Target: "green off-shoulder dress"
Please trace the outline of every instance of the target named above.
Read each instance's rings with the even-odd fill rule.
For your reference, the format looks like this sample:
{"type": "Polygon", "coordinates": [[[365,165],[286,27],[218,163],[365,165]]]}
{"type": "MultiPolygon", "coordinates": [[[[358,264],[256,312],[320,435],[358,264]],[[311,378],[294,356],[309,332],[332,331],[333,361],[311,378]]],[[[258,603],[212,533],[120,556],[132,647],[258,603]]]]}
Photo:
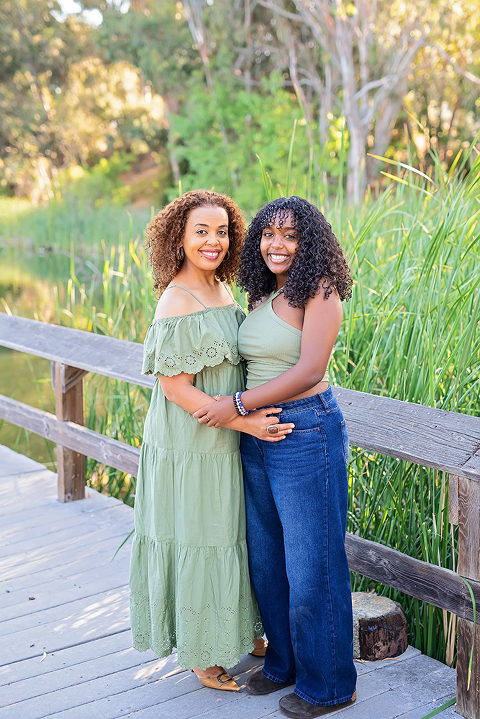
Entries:
{"type": "MultiPolygon", "coordinates": [[[[135,532],[132,549],[130,582],[133,646],[141,652],[150,648],[160,657],[168,656],[177,646],[179,665],[185,669],[210,667],[216,664],[226,667],[233,666],[243,654],[253,651],[253,638],[264,634],[250,581],[245,533],[245,516],[242,471],[239,449],[240,433],[231,430],[208,428],[165,397],[157,380],[146,419],[138,474],[135,508],[135,532]]],[[[194,385],[208,394],[232,394],[244,386],[244,366],[237,347],[237,331],[245,316],[240,306],[233,304],[223,307],[208,308],[185,316],[153,320],[145,338],[143,373],[169,377],[183,372],[195,374],[194,385]]]]}

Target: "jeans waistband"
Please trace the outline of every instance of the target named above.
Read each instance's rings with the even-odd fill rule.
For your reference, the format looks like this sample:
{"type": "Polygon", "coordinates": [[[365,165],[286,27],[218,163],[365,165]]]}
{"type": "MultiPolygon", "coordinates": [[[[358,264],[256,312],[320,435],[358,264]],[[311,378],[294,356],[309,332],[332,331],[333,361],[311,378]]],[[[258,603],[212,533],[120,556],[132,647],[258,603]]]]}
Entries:
{"type": "Polygon", "coordinates": [[[285,402],[275,403],[273,406],[289,411],[293,411],[310,407],[316,407],[320,405],[326,409],[335,405],[336,403],[336,399],[330,386],[325,391],[311,396],[295,400],[285,402]]]}

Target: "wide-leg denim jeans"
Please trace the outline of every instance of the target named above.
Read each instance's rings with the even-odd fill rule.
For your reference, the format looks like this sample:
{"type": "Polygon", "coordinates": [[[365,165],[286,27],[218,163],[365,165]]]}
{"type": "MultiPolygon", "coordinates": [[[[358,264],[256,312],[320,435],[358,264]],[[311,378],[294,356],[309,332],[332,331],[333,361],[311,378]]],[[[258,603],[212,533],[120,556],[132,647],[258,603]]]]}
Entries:
{"type": "Polygon", "coordinates": [[[282,408],[280,422],[294,422],[295,428],[287,438],[277,443],[271,443],[242,434],[241,448],[246,498],[247,538],[251,576],[266,633],[269,641],[263,672],[266,677],[277,682],[296,680],[295,694],[315,705],[332,705],[349,700],[355,691],[356,675],[353,659],[352,607],[350,578],[344,543],[346,527],[348,483],[346,466],[348,457],[348,439],[343,416],[332,391],[329,387],[325,392],[311,397],[274,405],[282,408]]]}

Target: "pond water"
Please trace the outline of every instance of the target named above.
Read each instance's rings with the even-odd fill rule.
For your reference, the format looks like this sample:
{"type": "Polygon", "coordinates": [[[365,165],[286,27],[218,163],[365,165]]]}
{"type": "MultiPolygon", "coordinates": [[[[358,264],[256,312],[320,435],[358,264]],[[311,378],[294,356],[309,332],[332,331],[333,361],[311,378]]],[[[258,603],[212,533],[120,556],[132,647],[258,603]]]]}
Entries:
{"type": "MultiPolygon", "coordinates": [[[[34,319],[54,321],[58,304],[59,286],[63,289],[69,277],[70,259],[68,253],[45,253],[26,249],[0,248],[0,311],[11,313],[34,319]]],[[[0,346],[0,393],[50,412],[54,412],[54,398],[50,376],[50,362],[44,359],[6,349],[0,346]]],[[[38,436],[0,420],[0,443],[45,464],[50,468],[55,469],[54,444],[38,436]]]]}

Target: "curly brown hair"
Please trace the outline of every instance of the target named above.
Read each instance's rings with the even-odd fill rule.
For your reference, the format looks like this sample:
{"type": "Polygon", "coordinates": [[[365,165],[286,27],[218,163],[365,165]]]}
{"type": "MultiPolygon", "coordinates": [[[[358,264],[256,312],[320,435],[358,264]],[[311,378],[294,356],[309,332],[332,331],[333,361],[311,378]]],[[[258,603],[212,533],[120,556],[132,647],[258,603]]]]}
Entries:
{"type": "Polygon", "coordinates": [[[239,266],[241,250],[246,232],[246,222],[238,206],[228,196],[211,191],[201,189],[187,192],[175,199],[167,205],[148,223],[145,233],[145,244],[148,254],[149,263],[152,267],[154,282],[154,290],[158,298],[178,272],[184,260],[178,259],[177,250],[184,235],[188,215],[193,209],[208,205],[222,207],[228,214],[228,223],[229,251],[216,272],[218,279],[228,283],[233,281],[239,266]]]}

